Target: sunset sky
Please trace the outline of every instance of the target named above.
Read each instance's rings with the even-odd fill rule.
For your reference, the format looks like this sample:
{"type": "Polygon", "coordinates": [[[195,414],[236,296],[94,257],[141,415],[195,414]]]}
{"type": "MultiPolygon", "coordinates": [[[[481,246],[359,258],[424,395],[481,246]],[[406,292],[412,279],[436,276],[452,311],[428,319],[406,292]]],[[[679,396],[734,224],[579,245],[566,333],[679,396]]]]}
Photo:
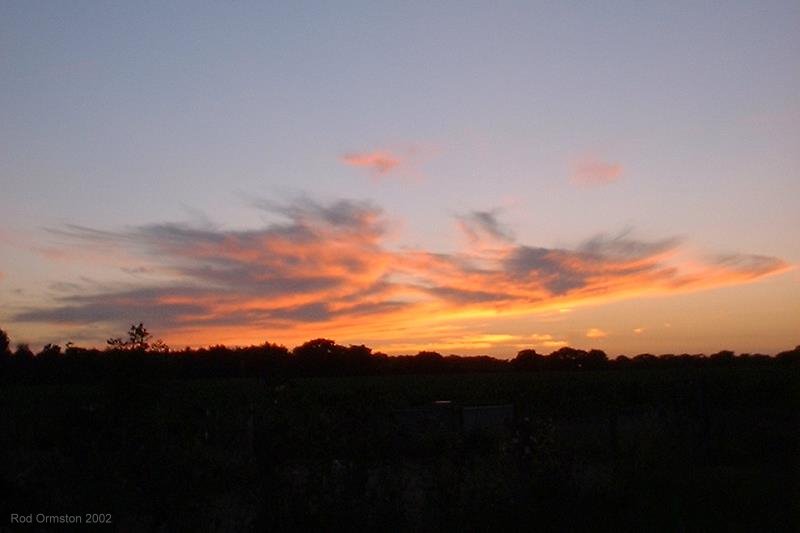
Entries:
{"type": "Polygon", "coordinates": [[[320,336],[396,354],[431,349],[446,353],[512,355],[524,347],[548,353],[560,346],[595,347],[614,354],[719,351],[774,353],[800,344],[800,2],[613,2],[483,2],[215,2],[3,2],[0,6],[0,326],[17,342],[98,345],[141,321],[173,347],[274,342],[292,346],[320,336]]]}

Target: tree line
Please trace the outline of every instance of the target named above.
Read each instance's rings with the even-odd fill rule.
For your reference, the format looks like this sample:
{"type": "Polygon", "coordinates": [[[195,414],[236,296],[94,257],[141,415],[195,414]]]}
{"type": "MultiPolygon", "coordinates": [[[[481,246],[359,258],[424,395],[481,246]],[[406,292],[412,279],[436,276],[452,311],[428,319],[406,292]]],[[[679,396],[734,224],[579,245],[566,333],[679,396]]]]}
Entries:
{"type": "Polygon", "coordinates": [[[431,351],[421,351],[414,355],[389,356],[363,345],[341,345],[332,340],[322,338],[311,340],[290,350],[284,346],[267,342],[263,344],[244,347],[229,347],[221,345],[192,349],[171,350],[162,340],[154,340],[142,323],[131,326],[126,339],[121,337],[108,339],[106,349],[85,348],[69,343],[64,347],[56,344],[48,344],[35,354],[27,344],[18,344],[13,351],[8,334],[0,328],[0,379],[18,381],[55,382],[91,381],[117,377],[144,379],[149,378],[184,378],[255,377],[267,379],[297,376],[352,376],[357,375],[561,371],[581,371],[586,370],[794,364],[800,363],[800,346],[772,356],[746,353],[738,354],[728,350],[710,354],[641,354],[631,357],[621,355],[611,359],[601,349],[584,350],[568,347],[562,347],[545,356],[532,349],[521,350],[511,360],[485,356],[444,355],[431,351]]]}

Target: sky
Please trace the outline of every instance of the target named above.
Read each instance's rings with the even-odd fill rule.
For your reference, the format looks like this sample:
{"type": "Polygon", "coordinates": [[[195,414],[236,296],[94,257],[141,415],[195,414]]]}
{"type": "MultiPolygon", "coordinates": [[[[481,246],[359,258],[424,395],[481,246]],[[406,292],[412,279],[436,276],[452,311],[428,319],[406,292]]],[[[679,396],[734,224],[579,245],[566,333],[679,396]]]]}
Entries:
{"type": "Polygon", "coordinates": [[[777,352],[800,344],[800,61],[800,5],[796,2],[259,2],[19,2],[0,3],[0,325],[16,342],[97,345],[140,321],[172,347],[273,342],[293,346],[318,336],[396,354],[420,351],[511,356],[525,347],[546,353],[565,345],[618,353],[777,352]]]}

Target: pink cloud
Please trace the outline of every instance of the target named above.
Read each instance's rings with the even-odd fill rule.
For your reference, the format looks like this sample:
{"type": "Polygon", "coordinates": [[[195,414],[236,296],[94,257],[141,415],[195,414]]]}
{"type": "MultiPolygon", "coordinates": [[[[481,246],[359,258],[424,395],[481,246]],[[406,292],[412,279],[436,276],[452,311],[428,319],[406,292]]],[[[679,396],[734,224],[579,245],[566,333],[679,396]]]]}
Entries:
{"type": "Polygon", "coordinates": [[[341,159],[347,165],[366,168],[370,170],[377,176],[383,176],[389,173],[398,167],[401,163],[400,158],[389,152],[385,151],[373,151],[375,152],[345,154],[341,159]]]}
{"type": "Polygon", "coordinates": [[[579,186],[594,186],[610,184],[620,179],[623,174],[623,166],[618,163],[607,162],[596,159],[597,158],[586,157],[575,164],[571,178],[572,183],[579,186]]]}

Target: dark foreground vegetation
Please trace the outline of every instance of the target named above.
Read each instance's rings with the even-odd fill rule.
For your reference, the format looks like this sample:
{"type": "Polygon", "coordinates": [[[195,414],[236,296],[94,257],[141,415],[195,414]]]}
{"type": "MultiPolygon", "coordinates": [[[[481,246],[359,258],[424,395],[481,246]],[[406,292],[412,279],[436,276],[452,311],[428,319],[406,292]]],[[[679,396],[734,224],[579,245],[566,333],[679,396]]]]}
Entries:
{"type": "Polygon", "coordinates": [[[773,356],[723,351],[707,356],[703,354],[639,354],[633,357],[621,355],[611,359],[601,350],[585,351],[564,346],[548,355],[539,354],[533,349],[522,350],[511,359],[501,359],[485,356],[444,355],[426,350],[412,356],[388,356],[363,345],[342,346],[329,339],[314,339],[290,350],[283,346],[267,342],[259,346],[231,347],[220,345],[197,349],[172,350],[161,340],[152,341],[152,337],[142,323],[131,326],[126,338],[109,338],[105,350],[80,348],[69,342],[66,348],[48,343],[36,354],[25,344],[18,344],[13,352],[7,333],[0,329],[0,379],[17,383],[92,383],[119,375],[139,379],[220,378],[259,378],[274,382],[293,377],[418,374],[525,372],[579,370],[669,368],[756,367],[797,365],[800,360],[800,346],[773,356]]]}
{"type": "MultiPolygon", "coordinates": [[[[132,328],[128,340],[112,339],[107,350],[47,347],[36,355],[20,347],[12,353],[1,334],[0,438],[2,530],[12,513],[59,515],[111,514],[113,529],[124,531],[401,530],[559,530],[796,531],[800,525],[800,424],[800,348],[771,357],[721,353],[710,356],[641,356],[609,360],[603,352],[562,349],[544,357],[526,349],[510,361],[423,353],[409,357],[385,357],[362,346],[344,347],[327,340],[314,340],[291,351],[276,345],[169,352],[163,343],[151,343],[145,329],[132,328]],[[467,427],[461,407],[506,405],[514,415],[508,420],[467,427]]],[[[33,525],[31,529],[65,531],[70,525],[33,525]]],[[[92,530],[83,523],[75,531],[92,530]]]]}

